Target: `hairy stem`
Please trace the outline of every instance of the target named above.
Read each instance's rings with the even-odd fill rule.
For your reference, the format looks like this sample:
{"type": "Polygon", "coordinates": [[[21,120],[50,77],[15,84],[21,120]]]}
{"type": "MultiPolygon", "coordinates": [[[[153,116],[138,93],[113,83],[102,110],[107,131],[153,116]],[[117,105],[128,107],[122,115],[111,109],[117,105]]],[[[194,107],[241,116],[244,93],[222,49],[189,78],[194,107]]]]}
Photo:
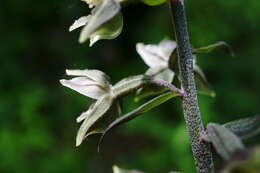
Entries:
{"type": "Polygon", "coordinates": [[[188,130],[190,138],[192,150],[197,170],[200,173],[214,173],[214,168],[211,150],[210,145],[201,139],[200,136],[204,131],[204,129],[200,114],[197,97],[197,93],[195,83],[193,71],[193,58],[191,46],[189,40],[185,10],[184,5],[184,0],[169,0],[169,2],[172,18],[173,23],[175,30],[175,34],[178,46],[177,49],[181,81],[182,86],[186,94],[184,95],[183,100],[183,108],[184,116],[188,130]]]}

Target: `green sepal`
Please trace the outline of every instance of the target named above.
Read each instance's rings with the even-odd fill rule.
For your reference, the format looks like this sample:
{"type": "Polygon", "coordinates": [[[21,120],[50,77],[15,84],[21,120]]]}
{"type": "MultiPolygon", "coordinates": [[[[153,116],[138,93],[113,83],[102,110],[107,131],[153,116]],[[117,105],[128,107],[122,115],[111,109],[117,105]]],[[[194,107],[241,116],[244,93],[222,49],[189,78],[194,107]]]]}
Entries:
{"type": "Polygon", "coordinates": [[[87,24],[82,30],[80,35],[79,40],[80,43],[84,43],[94,32],[104,24],[110,20],[118,14],[121,8],[119,1],[115,0],[103,0],[102,4],[101,5],[96,7],[93,9],[93,13],[87,24]]]}
{"type": "Polygon", "coordinates": [[[118,14],[110,20],[99,27],[95,32],[90,35],[90,47],[95,43],[100,40],[103,39],[113,39],[117,37],[122,32],[123,26],[123,17],[121,13],[118,14]]]}

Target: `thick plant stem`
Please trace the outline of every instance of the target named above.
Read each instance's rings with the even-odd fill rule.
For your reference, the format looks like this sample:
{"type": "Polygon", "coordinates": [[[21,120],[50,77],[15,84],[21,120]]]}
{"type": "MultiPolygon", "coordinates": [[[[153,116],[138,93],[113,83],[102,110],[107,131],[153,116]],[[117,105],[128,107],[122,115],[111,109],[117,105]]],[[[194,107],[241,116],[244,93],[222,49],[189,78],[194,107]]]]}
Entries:
{"type": "Polygon", "coordinates": [[[169,0],[169,3],[172,16],[173,23],[175,30],[175,34],[178,46],[177,51],[179,59],[179,65],[181,81],[182,86],[186,94],[184,95],[183,100],[183,108],[184,116],[188,130],[190,138],[192,150],[196,166],[197,172],[202,173],[214,173],[214,168],[212,156],[211,149],[209,144],[201,140],[200,136],[204,133],[204,129],[200,114],[197,97],[197,93],[195,83],[193,71],[193,58],[191,46],[189,40],[185,10],[184,5],[184,0],[169,0]]]}

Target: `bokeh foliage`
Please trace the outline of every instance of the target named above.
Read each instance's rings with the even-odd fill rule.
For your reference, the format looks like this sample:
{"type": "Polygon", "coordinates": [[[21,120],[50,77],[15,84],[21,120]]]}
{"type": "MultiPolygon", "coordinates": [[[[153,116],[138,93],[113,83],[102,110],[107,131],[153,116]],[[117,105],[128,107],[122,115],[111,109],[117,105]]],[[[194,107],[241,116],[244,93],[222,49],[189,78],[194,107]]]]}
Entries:
{"type": "MultiPolygon", "coordinates": [[[[75,137],[78,126],[75,120],[82,110],[86,109],[91,101],[60,85],[58,80],[65,77],[65,68],[96,68],[106,72],[115,82],[126,76],[143,73],[147,68],[135,51],[135,42],[157,43],[164,38],[174,38],[167,6],[150,7],[143,5],[131,6],[123,10],[125,24],[123,32],[117,39],[110,41],[102,41],[89,48],[87,44],[79,45],[77,41],[79,32],[69,33],[68,28],[78,16],[88,13],[87,5],[77,0],[54,1],[50,0],[40,1],[25,0],[23,1],[5,0],[0,2],[0,67],[1,71],[0,76],[0,172],[15,173],[45,172],[60,173],[72,172],[103,173],[112,172],[112,165],[116,164],[124,168],[134,168],[152,173],[165,172],[175,170],[192,173],[194,169],[189,144],[179,101],[173,100],[135,120],[115,130],[107,136],[101,149],[101,153],[97,153],[96,148],[98,137],[92,137],[79,148],[75,148],[75,137]]],[[[225,40],[233,47],[236,56],[234,58],[220,52],[198,56],[198,62],[204,70],[217,94],[215,99],[204,96],[198,97],[204,122],[212,121],[222,123],[235,119],[252,115],[259,112],[260,85],[259,54],[260,2],[255,0],[246,3],[242,0],[192,1],[187,0],[186,5],[191,41],[194,47],[206,45],[221,40],[225,40]]],[[[133,96],[129,96],[123,105],[125,112],[135,108],[138,104],[133,102],[133,96]]],[[[253,146],[260,138],[249,140],[248,145],[253,146]]]]}

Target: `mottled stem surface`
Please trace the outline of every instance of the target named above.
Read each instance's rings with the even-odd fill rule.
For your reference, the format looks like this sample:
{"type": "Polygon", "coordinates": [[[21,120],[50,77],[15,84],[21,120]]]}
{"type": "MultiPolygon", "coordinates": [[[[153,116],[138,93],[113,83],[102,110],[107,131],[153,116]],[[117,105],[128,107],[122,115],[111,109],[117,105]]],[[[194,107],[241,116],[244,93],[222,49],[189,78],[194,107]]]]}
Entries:
{"type": "Polygon", "coordinates": [[[193,71],[193,58],[191,46],[189,40],[185,10],[184,5],[184,0],[169,0],[170,7],[175,33],[176,38],[178,46],[177,51],[179,59],[179,67],[180,71],[181,83],[183,88],[186,93],[183,98],[183,108],[184,116],[188,130],[190,138],[192,150],[197,170],[197,172],[202,173],[214,173],[214,168],[211,150],[210,145],[200,139],[200,135],[204,133],[204,129],[200,114],[197,97],[197,93],[195,83],[193,71]]]}

